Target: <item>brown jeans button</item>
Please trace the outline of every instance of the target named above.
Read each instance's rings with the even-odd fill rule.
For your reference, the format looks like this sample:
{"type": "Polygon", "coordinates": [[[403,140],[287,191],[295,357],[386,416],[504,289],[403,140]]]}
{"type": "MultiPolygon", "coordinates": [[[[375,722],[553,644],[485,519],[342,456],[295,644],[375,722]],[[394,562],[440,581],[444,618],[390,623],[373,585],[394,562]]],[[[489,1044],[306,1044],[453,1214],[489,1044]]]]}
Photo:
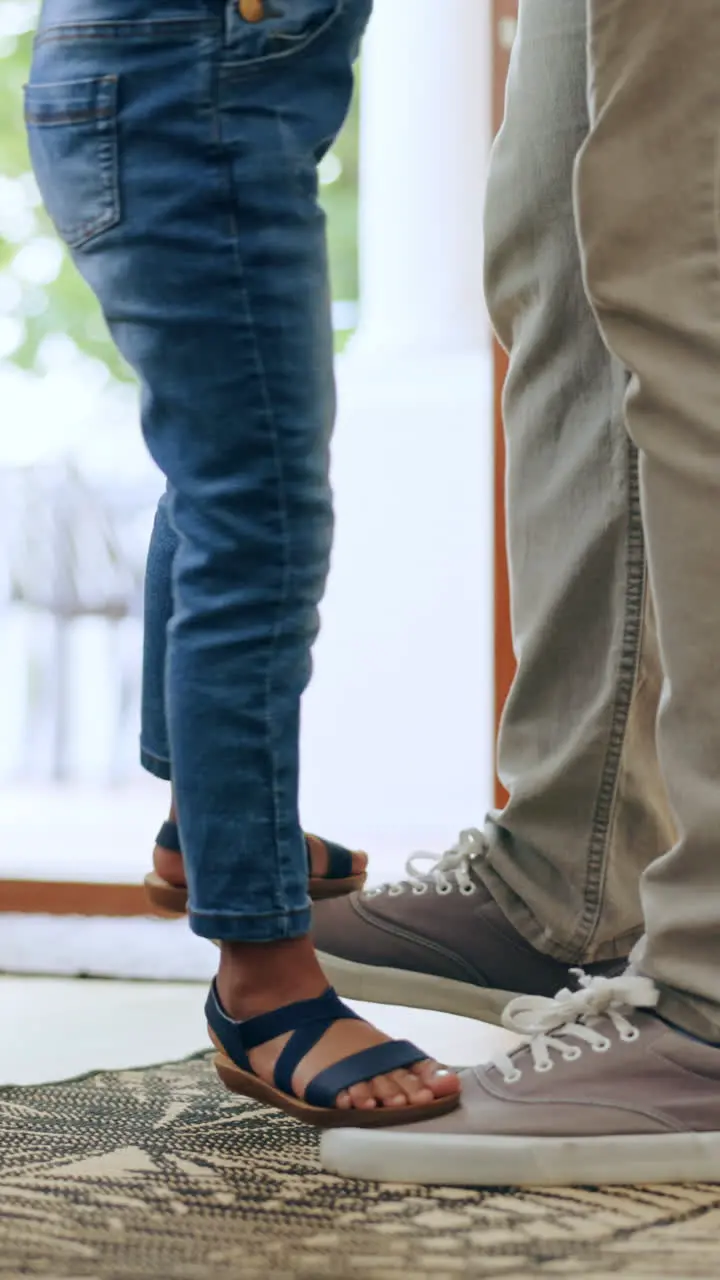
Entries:
{"type": "Polygon", "coordinates": [[[239,0],[239,11],[244,20],[251,23],[259,22],[264,18],[264,0],[239,0]]]}

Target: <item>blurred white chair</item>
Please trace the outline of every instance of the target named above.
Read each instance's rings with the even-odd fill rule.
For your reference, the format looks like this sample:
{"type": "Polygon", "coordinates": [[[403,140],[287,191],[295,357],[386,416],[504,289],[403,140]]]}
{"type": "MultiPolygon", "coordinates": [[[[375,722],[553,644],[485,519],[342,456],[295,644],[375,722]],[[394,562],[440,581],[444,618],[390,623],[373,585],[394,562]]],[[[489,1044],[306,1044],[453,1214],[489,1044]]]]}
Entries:
{"type": "MultiPolygon", "coordinates": [[[[108,644],[104,671],[111,686],[114,712],[108,781],[119,781],[126,770],[122,750],[131,716],[138,710],[140,682],[140,657],[136,646],[127,645],[126,622],[141,617],[144,561],[154,497],[141,486],[131,489],[88,482],[72,462],[54,462],[0,470],[0,559],[7,603],[48,620],[51,628],[49,646],[47,628],[28,626],[23,771],[37,773],[38,744],[50,725],[50,777],[55,781],[67,781],[72,771],[70,747],[75,710],[74,681],[85,678],[77,668],[72,636],[75,623],[93,617],[106,623],[108,644]]],[[[98,680],[97,668],[86,677],[98,680]]]]}

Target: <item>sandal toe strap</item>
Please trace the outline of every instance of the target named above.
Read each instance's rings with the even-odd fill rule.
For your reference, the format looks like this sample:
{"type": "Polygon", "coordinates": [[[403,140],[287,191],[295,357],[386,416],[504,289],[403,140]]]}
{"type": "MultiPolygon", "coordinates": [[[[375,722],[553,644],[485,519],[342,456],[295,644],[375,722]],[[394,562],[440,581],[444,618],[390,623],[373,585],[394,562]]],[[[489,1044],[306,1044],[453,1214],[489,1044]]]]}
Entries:
{"type": "Polygon", "coordinates": [[[178,853],[182,852],[178,827],[176,823],[168,820],[164,822],[156,838],[156,845],[174,852],[178,853]]]}
{"type": "Polygon", "coordinates": [[[406,1068],[427,1059],[427,1055],[409,1041],[390,1041],[353,1054],[321,1072],[313,1079],[305,1092],[305,1101],[314,1106],[326,1108],[334,1108],[338,1095],[352,1086],[399,1069],[406,1068]]]}
{"type": "Polygon", "coordinates": [[[312,874],[311,849],[313,845],[321,847],[326,851],[327,861],[327,869],[321,878],[330,880],[350,878],[353,874],[353,860],[352,853],[342,846],[315,836],[307,836],[306,841],[311,876],[312,874]]]}
{"type": "MultiPolygon", "coordinates": [[[[311,848],[313,843],[325,849],[327,858],[327,869],[323,878],[330,879],[344,879],[353,876],[353,854],[342,846],[315,836],[307,836],[306,843],[309,869],[312,875],[311,848]]],[[[182,853],[178,824],[167,819],[162,825],[156,837],[156,845],[177,853],[182,853]]]]}

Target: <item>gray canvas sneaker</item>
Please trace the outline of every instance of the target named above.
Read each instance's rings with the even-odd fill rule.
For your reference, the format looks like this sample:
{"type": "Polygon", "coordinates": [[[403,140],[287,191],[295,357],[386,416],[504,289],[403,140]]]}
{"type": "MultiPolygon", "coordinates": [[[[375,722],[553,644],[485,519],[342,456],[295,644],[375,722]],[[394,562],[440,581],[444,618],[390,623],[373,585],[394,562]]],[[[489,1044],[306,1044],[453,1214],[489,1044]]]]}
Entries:
{"type": "MultiPolygon", "coordinates": [[[[508,1001],[517,993],[550,996],[570,981],[571,967],[537,951],[513,928],[480,880],[476,868],[486,849],[484,836],[477,830],[463,832],[456,846],[442,856],[418,854],[408,860],[406,880],[314,906],[312,935],[328,980],[344,998],[444,1011],[497,1024],[508,1001]],[[422,872],[421,865],[430,862],[430,869],[422,872]]],[[[589,974],[611,976],[624,970],[626,959],[584,966],[589,974]]]]}
{"type": "Polygon", "coordinates": [[[561,991],[555,1000],[532,997],[514,1000],[505,1012],[504,1026],[525,1033],[521,1046],[509,1055],[498,1054],[491,1065],[461,1073],[464,1088],[462,1104],[451,1116],[380,1134],[344,1131],[322,1137],[322,1166],[345,1177],[389,1181],[486,1187],[541,1185],[601,1185],[697,1181],[720,1182],[720,1048],[695,1040],[648,1013],[658,998],[650,980],[629,974],[617,979],[586,979],[581,991],[561,991]]]}

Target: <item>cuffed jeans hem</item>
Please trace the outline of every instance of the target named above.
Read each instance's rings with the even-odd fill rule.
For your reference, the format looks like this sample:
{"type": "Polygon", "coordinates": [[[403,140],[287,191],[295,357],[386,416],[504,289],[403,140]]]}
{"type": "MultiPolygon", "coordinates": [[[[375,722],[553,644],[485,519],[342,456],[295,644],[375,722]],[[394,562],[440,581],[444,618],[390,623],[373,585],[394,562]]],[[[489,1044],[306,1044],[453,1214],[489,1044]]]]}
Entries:
{"type": "MultiPolygon", "coordinates": [[[[475,871],[498,906],[513,927],[537,951],[563,964],[580,965],[626,958],[643,934],[642,926],[624,936],[587,948],[582,954],[570,941],[562,943],[548,926],[541,924],[523,900],[507,885],[498,871],[491,863],[492,852],[489,847],[487,856],[474,863],[475,871]]],[[[491,834],[486,827],[486,835],[491,834]]]]}
{"type": "Polygon", "coordinates": [[[140,752],[140,761],[142,768],[154,776],[166,781],[170,781],[172,777],[171,768],[169,759],[159,757],[153,754],[141,745],[140,752]]]}
{"type": "Polygon", "coordinates": [[[246,915],[217,912],[197,912],[191,909],[189,913],[190,928],[196,934],[212,941],[271,942],[304,937],[311,932],[311,907],[298,910],[267,915],[246,915]]]}

